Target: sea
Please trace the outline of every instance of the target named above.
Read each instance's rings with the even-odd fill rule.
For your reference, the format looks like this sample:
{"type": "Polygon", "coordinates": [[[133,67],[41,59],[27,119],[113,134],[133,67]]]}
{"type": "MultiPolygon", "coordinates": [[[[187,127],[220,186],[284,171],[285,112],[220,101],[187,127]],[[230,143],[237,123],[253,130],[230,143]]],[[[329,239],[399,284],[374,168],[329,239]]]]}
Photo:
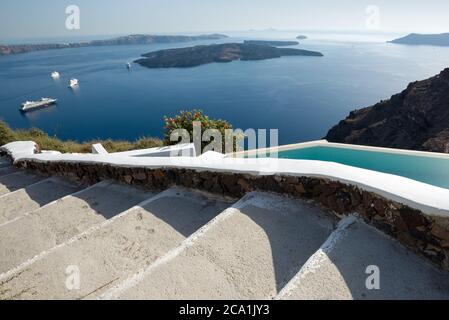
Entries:
{"type": "Polygon", "coordinates": [[[92,47],[52,50],[0,57],[0,118],[14,128],[39,128],[60,138],[81,141],[93,139],[120,139],[133,140],[142,137],[162,137],[165,116],[175,116],[180,110],[201,109],[212,118],[219,118],[229,121],[236,129],[278,129],[279,144],[286,144],[321,139],[331,127],[347,116],[351,110],[367,107],[404,90],[410,82],[434,76],[449,65],[449,48],[428,46],[411,46],[386,43],[405,34],[364,34],[287,31],[248,31],[231,33],[229,38],[222,40],[164,44],[92,47]],[[125,64],[138,59],[142,54],[163,49],[215,43],[238,42],[245,40],[294,40],[298,34],[306,34],[309,38],[292,47],[323,52],[324,57],[285,57],[261,61],[236,61],[229,63],[213,63],[191,68],[149,69],[133,63],[129,71],[125,64]],[[25,100],[36,100],[42,97],[58,98],[58,105],[24,114],[18,109],[25,100]],[[79,79],[79,87],[75,89],[67,88],[70,77],[79,79]],[[60,79],[54,80],[49,76],[55,70],[61,74],[60,79]]]}

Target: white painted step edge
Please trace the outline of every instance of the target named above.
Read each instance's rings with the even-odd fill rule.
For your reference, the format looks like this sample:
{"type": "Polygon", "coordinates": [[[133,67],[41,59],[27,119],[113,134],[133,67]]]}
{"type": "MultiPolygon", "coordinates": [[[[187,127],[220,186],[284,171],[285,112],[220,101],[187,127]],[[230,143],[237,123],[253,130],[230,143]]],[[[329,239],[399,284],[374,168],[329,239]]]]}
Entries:
{"type": "MultiPolygon", "coordinates": [[[[182,189],[177,187],[173,187],[152,196],[138,204],[119,214],[97,225],[91,227],[83,232],[56,246],[44,251],[33,257],[16,267],[10,270],[0,274],[0,282],[20,272],[37,261],[41,260],[53,252],[59,249],[67,246],[91,234],[112,223],[116,220],[126,215],[151,203],[152,202],[167,196],[178,196],[183,197],[182,189]]],[[[102,184],[106,185],[114,182],[103,181],[80,191],[78,193],[102,184]]],[[[206,193],[193,191],[206,197],[206,193]]],[[[40,210],[41,208],[36,210],[40,210]]]]}
{"type": "Polygon", "coordinates": [[[278,294],[273,300],[280,300],[285,298],[289,296],[300,284],[302,279],[306,277],[309,273],[315,273],[317,269],[319,269],[322,263],[325,262],[326,257],[347,234],[349,227],[359,219],[356,216],[352,215],[344,218],[340,221],[337,227],[329,236],[325,242],[306,262],[301,268],[299,272],[290,280],[278,294]]]}
{"type": "Polygon", "coordinates": [[[134,287],[142,281],[154,270],[160,266],[166,264],[174,259],[187,249],[191,247],[211,229],[221,222],[226,220],[240,209],[247,204],[247,200],[251,198],[253,193],[249,193],[240,199],[240,200],[230,207],[226,209],[186,239],[178,246],[159,258],[153,263],[146,267],[141,269],[124,281],[110,288],[97,298],[99,300],[110,300],[118,298],[121,294],[134,287]]]}

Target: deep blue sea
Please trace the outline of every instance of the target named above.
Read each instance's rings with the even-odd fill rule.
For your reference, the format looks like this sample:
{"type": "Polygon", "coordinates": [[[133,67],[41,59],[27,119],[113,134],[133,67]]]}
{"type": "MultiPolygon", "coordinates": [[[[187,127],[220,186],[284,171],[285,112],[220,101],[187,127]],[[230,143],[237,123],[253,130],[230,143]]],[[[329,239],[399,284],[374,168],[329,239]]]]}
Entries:
{"type": "MultiPolygon", "coordinates": [[[[134,60],[144,53],[160,49],[195,45],[201,42],[179,44],[96,47],[45,51],[4,57],[0,57],[0,117],[14,128],[38,127],[63,139],[85,140],[95,138],[134,139],[143,136],[161,136],[163,128],[163,115],[175,115],[179,110],[196,108],[203,109],[209,116],[226,119],[233,124],[234,128],[279,129],[279,142],[283,144],[322,138],[330,128],[354,109],[368,106],[403,90],[409,82],[433,76],[449,65],[449,48],[425,46],[408,46],[384,43],[398,35],[382,36],[309,34],[310,39],[302,41],[298,48],[321,51],[325,57],[285,57],[271,60],[242,62],[238,61],[224,64],[215,63],[187,69],[147,69],[134,64],[129,72],[125,66],[126,62],[134,60]],[[43,97],[57,98],[59,102],[57,106],[22,115],[19,111],[20,104],[26,100],[35,100],[43,97]],[[66,83],[73,76],[81,81],[78,89],[70,90],[66,83]],[[55,70],[61,73],[61,80],[54,81],[49,75],[55,70]]],[[[292,40],[297,33],[276,32],[269,34],[239,34],[222,42],[240,42],[245,39],[292,40]]]]}

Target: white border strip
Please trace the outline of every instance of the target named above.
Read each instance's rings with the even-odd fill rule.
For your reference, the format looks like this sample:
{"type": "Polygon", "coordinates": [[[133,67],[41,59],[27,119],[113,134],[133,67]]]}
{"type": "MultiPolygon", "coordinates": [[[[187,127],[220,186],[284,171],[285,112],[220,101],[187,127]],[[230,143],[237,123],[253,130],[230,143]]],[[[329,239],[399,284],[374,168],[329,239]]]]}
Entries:
{"type": "Polygon", "coordinates": [[[246,201],[252,197],[252,193],[249,193],[242,198],[232,206],[226,209],[186,239],[178,246],[159,258],[154,262],[148,266],[139,270],[133,275],[127,279],[109,289],[96,299],[101,300],[110,300],[119,298],[123,293],[134,287],[146,278],[154,270],[161,266],[170,262],[186,250],[191,247],[211,229],[237,212],[242,206],[246,205],[246,201]]]}
{"type": "Polygon", "coordinates": [[[326,259],[327,255],[334,249],[341,239],[345,237],[350,226],[356,222],[357,218],[354,216],[349,216],[342,219],[339,223],[337,227],[330,235],[326,241],[306,262],[301,268],[299,272],[290,280],[278,294],[273,300],[279,300],[287,298],[300,286],[301,280],[305,278],[308,274],[317,272],[316,271],[320,268],[322,264],[326,259]]]}

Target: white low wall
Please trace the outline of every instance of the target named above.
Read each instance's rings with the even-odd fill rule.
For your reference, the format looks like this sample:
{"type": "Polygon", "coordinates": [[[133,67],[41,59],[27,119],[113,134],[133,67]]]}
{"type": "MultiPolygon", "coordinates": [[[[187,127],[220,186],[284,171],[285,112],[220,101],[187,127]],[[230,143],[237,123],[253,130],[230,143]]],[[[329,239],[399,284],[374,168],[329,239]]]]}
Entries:
{"type": "Polygon", "coordinates": [[[112,153],[109,155],[117,156],[140,157],[174,157],[185,156],[192,157],[196,156],[195,146],[192,142],[191,144],[181,144],[170,146],[159,147],[146,149],[135,150],[123,152],[112,153]]]}
{"type": "Polygon", "coordinates": [[[306,160],[274,159],[270,158],[253,159],[210,157],[157,157],[129,156],[129,153],[100,155],[94,154],[33,154],[31,145],[10,145],[3,146],[2,151],[6,151],[16,160],[32,160],[42,162],[52,162],[56,161],[97,164],[107,164],[115,166],[128,167],[164,168],[168,167],[207,171],[238,173],[256,175],[280,175],[324,178],[356,186],[364,190],[369,191],[419,210],[427,214],[445,217],[449,217],[449,190],[420,182],[403,177],[329,162],[306,160]]]}

